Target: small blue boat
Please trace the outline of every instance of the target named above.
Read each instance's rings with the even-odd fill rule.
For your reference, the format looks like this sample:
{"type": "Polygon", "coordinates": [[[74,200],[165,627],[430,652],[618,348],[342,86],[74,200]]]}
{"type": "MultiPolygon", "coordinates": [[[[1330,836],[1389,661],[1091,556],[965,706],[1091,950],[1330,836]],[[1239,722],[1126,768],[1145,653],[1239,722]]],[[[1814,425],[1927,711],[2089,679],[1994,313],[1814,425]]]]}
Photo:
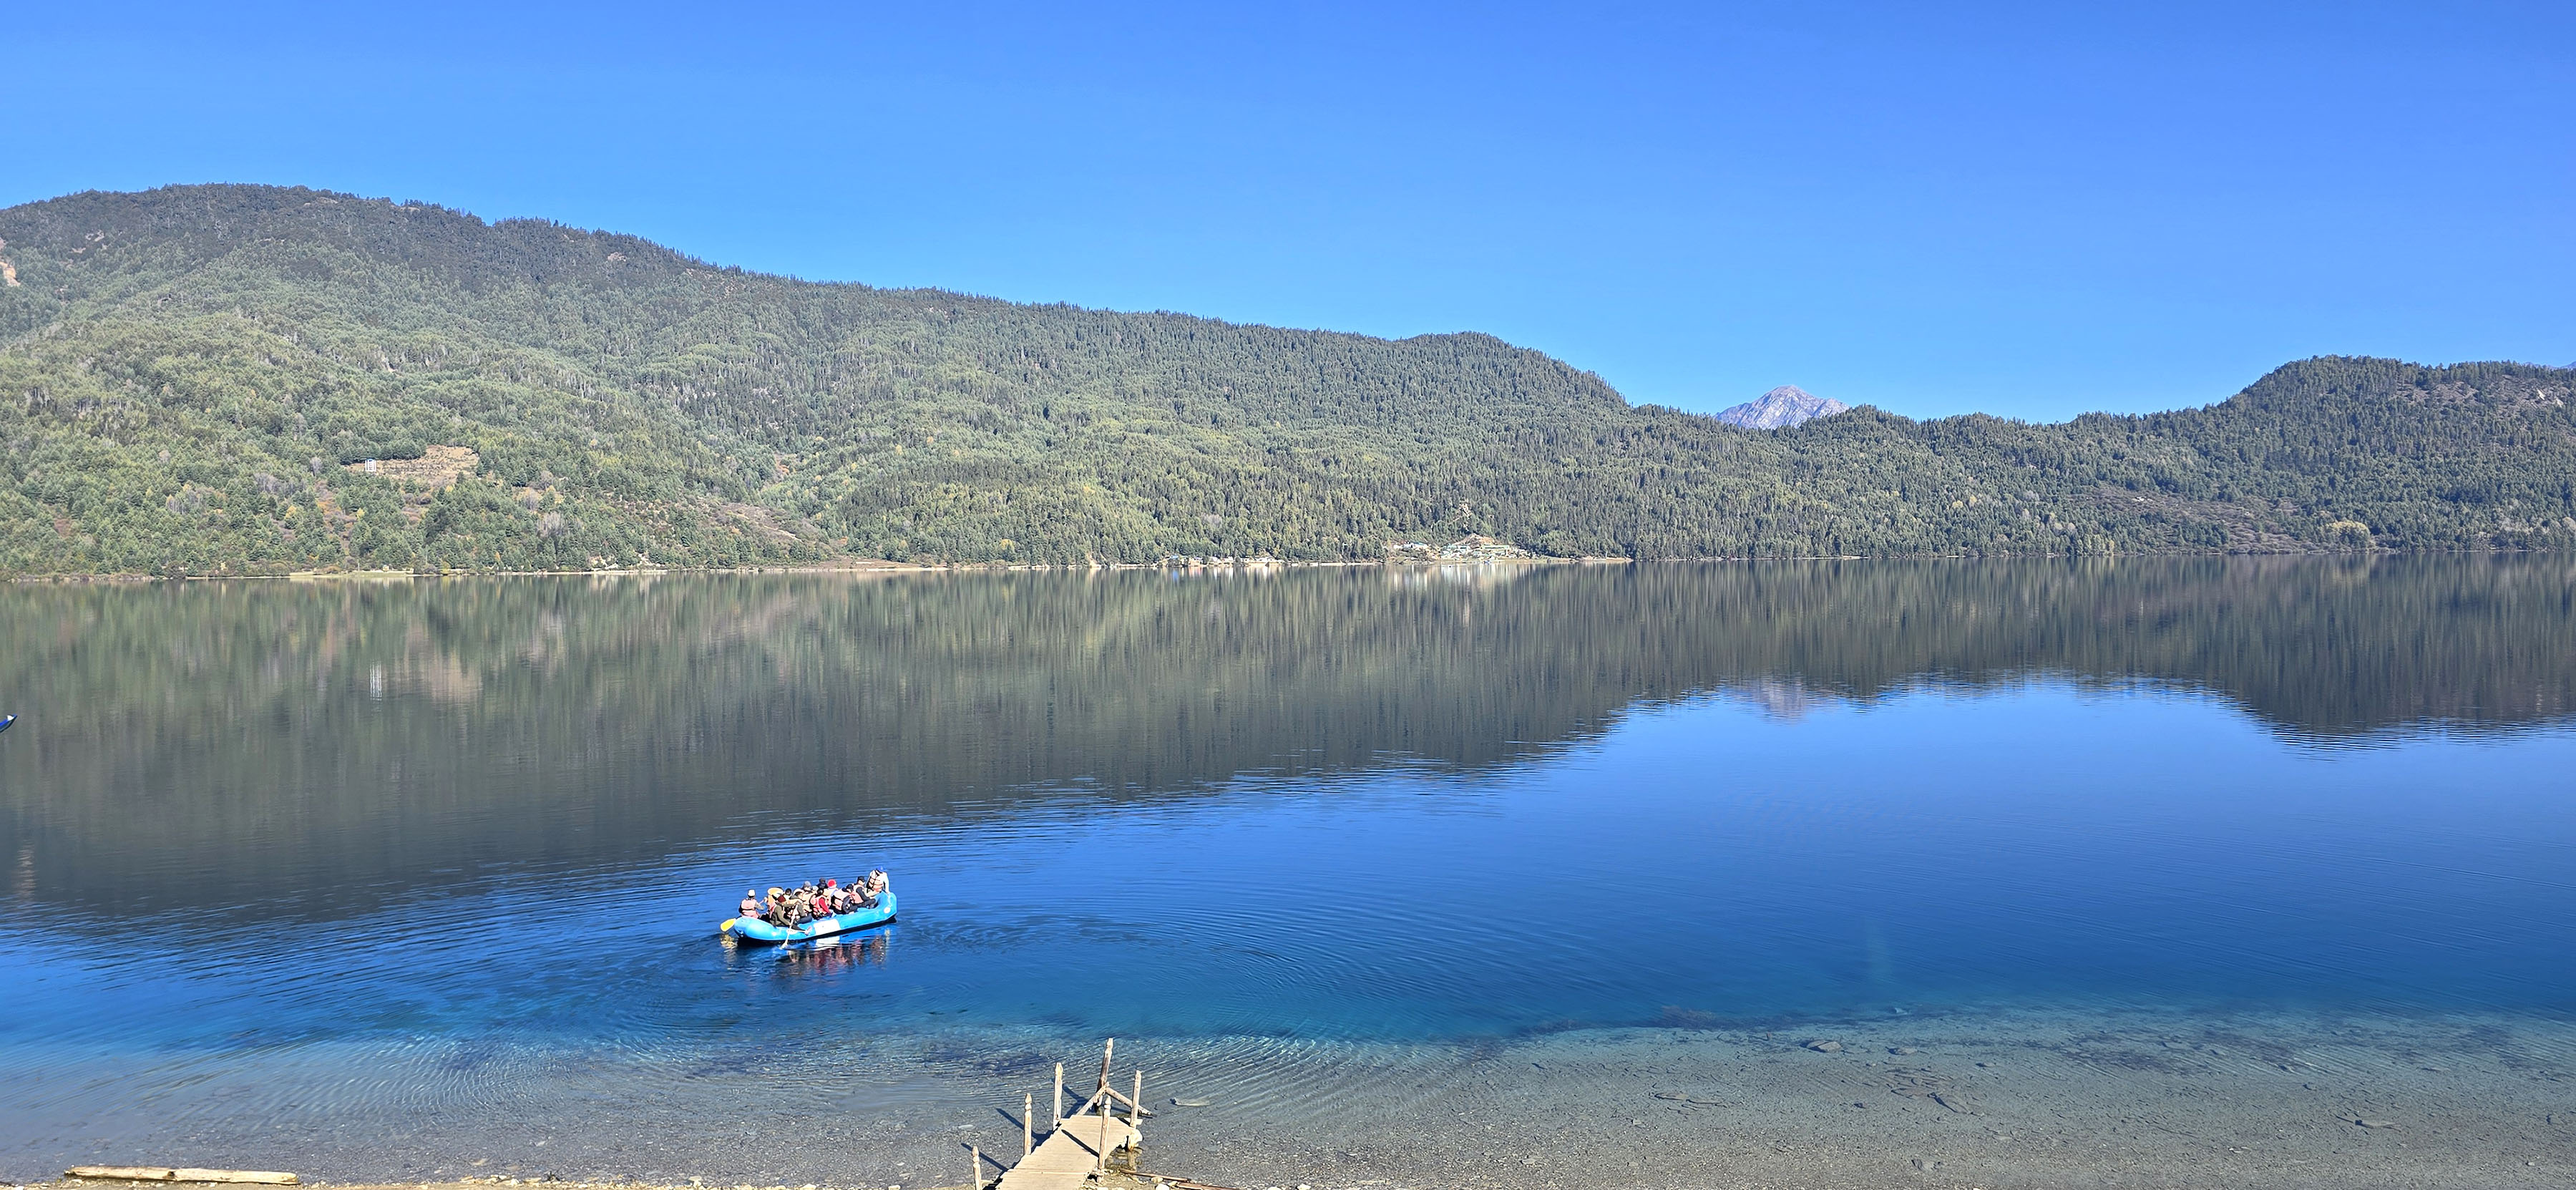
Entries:
{"type": "Polygon", "coordinates": [[[779,926],[758,918],[738,917],[723,922],[722,931],[744,941],[762,943],[781,943],[800,942],[880,925],[893,920],[896,914],[896,895],[889,890],[879,896],[875,906],[846,913],[818,918],[793,929],[779,926]]]}

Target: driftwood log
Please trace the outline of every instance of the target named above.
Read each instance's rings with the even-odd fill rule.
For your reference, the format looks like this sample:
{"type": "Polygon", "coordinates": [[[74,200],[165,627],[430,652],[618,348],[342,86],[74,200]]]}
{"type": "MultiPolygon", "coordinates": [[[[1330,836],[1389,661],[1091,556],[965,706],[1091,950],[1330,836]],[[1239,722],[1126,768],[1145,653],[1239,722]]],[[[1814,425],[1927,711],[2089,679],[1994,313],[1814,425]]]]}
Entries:
{"type": "Polygon", "coordinates": [[[1215,1185],[1173,1175],[1151,1174],[1140,1172],[1132,1175],[1140,1179],[1147,1179],[1167,1185],[1174,1190],[1232,1190],[1232,1188],[1215,1185]]]}
{"type": "Polygon", "coordinates": [[[66,1171],[68,1177],[111,1180],[274,1185],[301,1185],[298,1175],[286,1172],[227,1170],[196,1168],[96,1166],[77,1166],[66,1171]]]}

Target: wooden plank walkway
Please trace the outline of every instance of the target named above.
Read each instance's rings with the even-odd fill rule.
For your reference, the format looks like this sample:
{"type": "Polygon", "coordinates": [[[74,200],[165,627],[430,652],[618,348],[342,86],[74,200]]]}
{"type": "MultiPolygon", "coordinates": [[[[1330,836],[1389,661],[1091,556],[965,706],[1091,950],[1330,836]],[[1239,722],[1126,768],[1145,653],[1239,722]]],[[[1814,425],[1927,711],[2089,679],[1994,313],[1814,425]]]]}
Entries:
{"type": "Polygon", "coordinates": [[[1104,1156],[1139,1142],[1141,1133],[1130,1123],[1102,1114],[1088,1114],[1062,1120],[1027,1156],[1003,1173],[997,1190],[1079,1190],[1100,1165],[1104,1156]]]}
{"type": "MultiPolygon", "coordinates": [[[[1048,1115],[1056,1121],[1040,1143],[1031,1139],[1035,1115],[1033,1094],[1023,1100],[1023,1157],[992,1184],[992,1190],[1080,1190],[1122,1150],[1134,1150],[1142,1141],[1136,1122],[1152,1113],[1142,1106],[1143,1072],[1137,1069],[1130,1091],[1123,1094],[1110,1086],[1115,1040],[1105,1042],[1097,1090],[1068,1116],[1061,1115],[1064,1096],[1064,1066],[1057,1064],[1048,1115]],[[1128,1111],[1126,1121],[1115,1117],[1122,1102],[1128,1111]]],[[[975,1156],[975,1178],[968,1190],[986,1190],[981,1153],[975,1156]]]]}

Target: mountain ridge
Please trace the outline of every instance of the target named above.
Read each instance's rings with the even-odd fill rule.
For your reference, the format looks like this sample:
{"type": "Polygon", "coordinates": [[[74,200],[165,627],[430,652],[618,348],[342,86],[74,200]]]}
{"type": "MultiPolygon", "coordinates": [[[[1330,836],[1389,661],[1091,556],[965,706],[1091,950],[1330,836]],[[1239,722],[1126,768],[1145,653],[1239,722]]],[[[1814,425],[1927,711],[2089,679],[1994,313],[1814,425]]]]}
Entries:
{"type": "Polygon", "coordinates": [[[0,395],[10,447],[0,479],[0,569],[22,574],[265,573],[310,569],[512,570],[811,564],[847,558],[982,564],[1149,562],[1175,555],[1366,561],[1399,542],[1480,536],[1550,556],[1699,557],[2555,548],[2576,532],[2569,372],[2518,364],[2420,365],[2332,356],[2282,366],[2230,399],[2191,410],[2037,425],[1977,415],[1920,422],[1866,407],[1769,432],[1626,400],[1591,372],[1477,332],[1391,339],[778,277],[714,265],[632,236],[295,188],[218,185],[79,194],[0,210],[0,251],[21,284],[0,288],[0,395]],[[473,464],[445,482],[351,469],[367,459],[420,459],[434,447],[473,464]]]}

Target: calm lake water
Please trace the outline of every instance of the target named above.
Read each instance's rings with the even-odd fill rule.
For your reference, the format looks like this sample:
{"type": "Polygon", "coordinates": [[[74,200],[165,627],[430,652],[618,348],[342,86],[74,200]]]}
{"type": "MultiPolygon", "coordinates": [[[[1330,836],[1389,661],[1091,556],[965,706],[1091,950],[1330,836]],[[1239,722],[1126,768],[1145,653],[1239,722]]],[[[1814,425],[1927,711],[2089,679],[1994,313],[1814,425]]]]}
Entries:
{"type": "MultiPolygon", "coordinates": [[[[728,576],[391,583],[25,586],[0,591],[0,670],[17,723],[0,748],[0,1177],[37,1178],[70,1160],[288,1156],[349,1177],[416,1174],[454,1156],[431,1123],[547,1114],[613,1130],[626,1096],[725,1116],[740,1082],[787,1051],[902,1049],[925,1076],[972,1076],[1003,1052],[1078,1051],[1105,1033],[1176,1045],[1446,1043],[1628,1025],[1706,1026],[2113,1004],[2566,1017],[2576,1000],[2576,561],[2527,556],[1322,571],[1214,575],[728,576]],[[745,886],[890,870],[906,916],[855,944],[802,952],[736,950],[713,933],[745,886]]],[[[873,1105],[938,1093],[880,1073],[833,1093],[873,1105]]]]}

